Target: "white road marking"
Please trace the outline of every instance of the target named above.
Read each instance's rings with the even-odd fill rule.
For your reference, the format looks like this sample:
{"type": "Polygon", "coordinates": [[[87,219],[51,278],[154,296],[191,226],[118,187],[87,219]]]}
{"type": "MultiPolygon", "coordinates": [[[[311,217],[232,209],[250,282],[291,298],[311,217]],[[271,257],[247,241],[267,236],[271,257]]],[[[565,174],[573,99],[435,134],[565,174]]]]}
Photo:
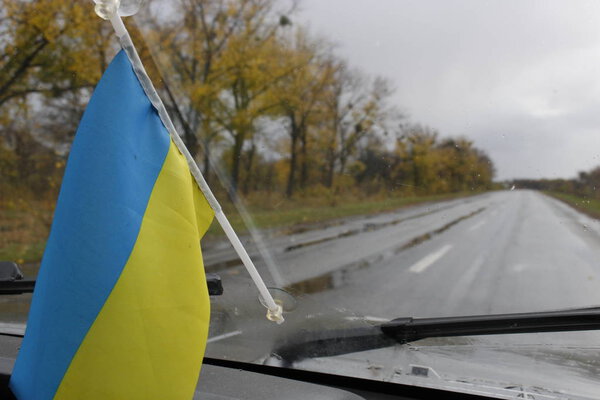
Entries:
{"type": "Polygon", "coordinates": [[[420,273],[422,272],[442,257],[454,246],[450,245],[446,245],[441,248],[435,252],[428,255],[410,267],[408,271],[415,273],[420,273]]]}
{"type": "Polygon", "coordinates": [[[236,336],[242,333],[242,331],[238,330],[236,331],[234,331],[223,334],[209,338],[207,341],[207,343],[215,342],[218,341],[231,337],[236,336]]]}
{"type": "Polygon", "coordinates": [[[484,219],[480,221],[472,226],[468,229],[469,232],[474,231],[482,227],[487,221],[487,219],[484,219]]]}

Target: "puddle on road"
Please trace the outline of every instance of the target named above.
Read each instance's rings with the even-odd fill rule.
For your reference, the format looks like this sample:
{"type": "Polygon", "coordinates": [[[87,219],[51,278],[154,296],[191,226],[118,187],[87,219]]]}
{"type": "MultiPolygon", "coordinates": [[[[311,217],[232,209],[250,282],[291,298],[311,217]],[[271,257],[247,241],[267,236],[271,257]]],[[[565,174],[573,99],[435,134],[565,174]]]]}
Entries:
{"type": "MultiPolygon", "coordinates": [[[[454,207],[454,203],[433,209],[427,208],[427,211],[407,217],[379,223],[365,223],[362,228],[347,231],[334,235],[323,238],[291,245],[284,248],[284,252],[287,252],[339,239],[356,235],[362,233],[371,232],[414,219],[420,218],[426,216],[454,207]]],[[[325,229],[331,227],[344,225],[348,221],[333,221],[324,223],[315,228],[314,225],[306,226],[293,227],[288,231],[280,231],[287,235],[303,233],[315,229],[325,229]]],[[[205,265],[206,272],[216,272],[242,265],[236,254],[233,258],[205,265]]],[[[432,233],[428,233],[419,238],[415,238],[416,242],[407,247],[411,247],[431,237],[424,237],[432,233]]],[[[472,203],[475,199],[466,199],[463,203],[472,203]]],[[[451,225],[440,228],[444,230],[448,229],[451,225]]],[[[453,223],[459,223],[462,219],[457,220],[453,223]]],[[[373,215],[368,217],[370,218],[377,216],[373,215]]],[[[463,217],[461,218],[467,218],[471,215],[463,217]]],[[[401,249],[396,252],[404,250],[401,249]]]]}
{"type": "Polygon", "coordinates": [[[412,239],[408,242],[401,246],[396,249],[395,254],[417,245],[432,238],[434,236],[442,233],[447,230],[451,227],[484,211],[487,207],[482,207],[469,214],[463,216],[450,222],[443,226],[435,230],[416,237],[412,239]]]}
{"type": "Polygon", "coordinates": [[[474,211],[451,221],[443,226],[437,229],[415,237],[402,245],[397,247],[393,250],[370,257],[359,260],[344,267],[330,272],[289,285],[284,289],[294,294],[298,293],[307,294],[317,293],[344,286],[350,282],[350,275],[354,272],[368,267],[398,254],[403,251],[418,245],[449,229],[453,226],[484,211],[487,207],[482,207],[474,211]]]}
{"type": "Polygon", "coordinates": [[[329,241],[356,235],[362,233],[371,232],[391,226],[410,220],[419,218],[451,208],[453,205],[446,206],[424,212],[407,217],[379,223],[365,223],[362,228],[347,231],[334,235],[319,239],[304,242],[288,246],[283,250],[286,252],[319,244],[329,241]]]}
{"type": "Polygon", "coordinates": [[[342,220],[340,221],[334,221],[322,223],[305,224],[298,226],[294,226],[282,229],[278,233],[282,235],[288,235],[304,233],[313,230],[321,230],[326,229],[331,227],[344,225],[347,222],[342,220]]]}
{"type": "Polygon", "coordinates": [[[291,245],[284,248],[284,252],[288,252],[294,250],[314,245],[323,243],[329,241],[351,236],[361,233],[365,230],[363,229],[352,230],[343,232],[339,234],[323,238],[291,245]]]}
{"type": "MultiPolygon", "coordinates": [[[[284,252],[287,252],[323,243],[330,241],[352,236],[362,233],[371,232],[390,226],[399,224],[399,223],[418,218],[442,211],[452,207],[452,204],[408,217],[398,219],[379,223],[365,223],[362,228],[347,231],[334,235],[323,238],[291,245],[284,248],[284,252]]],[[[215,272],[237,266],[241,264],[240,259],[236,255],[234,258],[210,264],[211,265],[205,265],[206,272],[215,272]]],[[[334,226],[342,225],[346,222],[338,222],[334,223],[326,224],[320,228],[325,229],[334,226]]],[[[300,230],[295,233],[298,233],[307,231],[311,229],[300,230]]]]}
{"type": "Polygon", "coordinates": [[[351,272],[344,269],[341,270],[337,270],[330,273],[298,282],[287,287],[284,289],[294,294],[309,294],[316,293],[339,287],[343,285],[343,276],[344,272],[351,272]]]}

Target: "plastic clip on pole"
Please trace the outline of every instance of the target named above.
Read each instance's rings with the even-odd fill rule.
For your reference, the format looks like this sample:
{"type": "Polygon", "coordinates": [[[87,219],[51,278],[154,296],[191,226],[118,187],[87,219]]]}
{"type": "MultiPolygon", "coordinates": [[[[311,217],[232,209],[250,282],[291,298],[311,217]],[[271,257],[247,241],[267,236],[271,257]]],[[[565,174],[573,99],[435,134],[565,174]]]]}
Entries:
{"type": "MultiPolygon", "coordinates": [[[[215,216],[247,270],[255,284],[267,308],[267,319],[280,324],[284,322],[281,305],[276,303],[266,286],[244,247],[222,210],[220,205],[204,179],[196,163],[174,129],[173,124],[157,94],[139,59],[134,47],[132,46],[133,57],[132,62],[136,67],[135,73],[144,75],[142,81],[148,83],[144,89],[150,98],[156,98],[157,102],[153,103],[177,146],[188,162],[191,172],[200,188],[215,212],[215,216]]],[[[120,15],[120,0],[94,0],[96,14],[102,18],[110,21],[115,31],[116,36],[121,39],[129,35],[120,15]]],[[[139,0],[130,0],[128,6],[135,2],[139,8],[139,0]]],[[[131,11],[126,15],[132,15],[131,11]]],[[[133,8],[137,10],[134,4],[133,8]]]]}

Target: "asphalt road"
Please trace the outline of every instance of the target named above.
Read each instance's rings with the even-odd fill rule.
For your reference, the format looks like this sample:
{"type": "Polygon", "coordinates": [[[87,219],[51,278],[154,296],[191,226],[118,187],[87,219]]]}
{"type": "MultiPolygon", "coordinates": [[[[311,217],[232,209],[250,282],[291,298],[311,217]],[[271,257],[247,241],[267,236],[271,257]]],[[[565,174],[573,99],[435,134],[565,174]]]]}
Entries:
{"type": "MultiPolygon", "coordinates": [[[[400,317],[429,317],[539,311],[600,305],[600,221],[593,220],[559,201],[534,191],[516,190],[490,193],[451,201],[419,206],[370,217],[355,217],[327,226],[289,235],[266,235],[265,241],[284,285],[296,294],[296,309],[286,314],[286,323],[278,327],[262,318],[264,311],[256,300],[256,291],[242,267],[234,266],[220,270],[226,292],[213,300],[213,316],[207,356],[263,363],[265,355],[276,354],[283,344],[302,342],[302,330],[317,332],[338,329],[341,340],[355,328],[400,317]]],[[[408,384],[456,387],[461,391],[477,390],[484,386],[512,398],[530,391],[538,398],[554,398],[555,393],[574,393],[586,398],[597,398],[600,369],[600,331],[584,331],[423,339],[409,344],[331,357],[307,358],[293,365],[297,368],[408,384]],[[429,378],[416,376],[411,372],[415,365],[434,369],[429,378]]],[[[205,249],[207,263],[224,266],[232,256],[225,245],[205,249]]],[[[262,273],[268,277],[269,269],[256,253],[252,255],[262,273]]],[[[270,356],[266,362],[277,364],[277,356],[270,356]]]]}
{"type": "MultiPolygon", "coordinates": [[[[600,305],[600,221],[591,219],[559,201],[534,191],[517,190],[489,193],[456,200],[427,204],[373,216],[361,216],[280,232],[261,232],[264,248],[271,261],[267,263],[250,238],[243,238],[257,267],[270,285],[287,288],[296,298],[282,296],[291,308],[283,325],[276,325],[264,319],[265,311],[257,300],[257,291],[228,243],[224,241],[202,243],[207,270],[219,272],[226,293],[211,299],[211,323],[206,356],[260,363],[277,361],[276,353],[282,344],[300,342],[304,330],[317,332],[339,329],[341,339],[355,328],[400,317],[429,317],[537,311],[600,305]]],[[[516,391],[534,391],[536,398],[556,398],[553,393],[575,393],[586,398],[597,398],[600,369],[600,331],[429,338],[408,344],[330,357],[307,358],[295,364],[296,368],[410,384],[451,388],[463,391],[479,390],[484,387],[513,399],[516,391]],[[415,365],[433,369],[428,378],[413,372],[415,365]]],[[[19,334],[26,317],[30,295],[9,296],[0,303],[0,328],[19,334]]]]}
{"type": "MultiPolygon", "coordinates": [[[[269,286],[286,288],[297,297],[297,304],[305,308],[287,317],[293,319],[299,314],[314,314],[328,310],[340,313],[349,318],[363,316],[374,321],[381,321],[403,316],[429,317],[535,311],[600,305],[600,221],[591,219],[559,201],[534,191],[517,190],[488,193],[455,200],[420,205],[382,214],[349,218],[294,230],[262,232],[262,241],[272,262],[267,263],[250,238],[242,238],[258,268],[269,286]]],[[[236,310],[237,316],[253,321],[263,310],[257,301],[257,292],[229,243],[225,241],[202,243],[207,271],[217,271],[222,277],[225,294],[213,300],[214,317],[218,317],[220,310],[236,310]]],[[[1,322],[25,322],[30,296],[6,296],[0,304],[1,322]]],[[[214,321],[215,335],[232,328],[214,321]]]]}
{"type": "MultiPolygon", "coordinates": [[[[539,192],[518,190],[491,193],[452,201],[425,205],[370,217],[361,217],[345,220],[324,228],[265,239],[280,280],[268,279],[270,284],[289,288],[296,293],[309,293],[311,301],[376,319],[388,319],[400,316],[447,316],[548,310],[561,308],[600,305],[600,223],[539,192]]],[[[224,265],[235,255],[224,245],[205,248],[206,265],[224,265]]],[[[230,260],[230,267],[221,271],[226,291],[234,289],[245,271],[230,260]]],[[[262,273],[269,278],[269,269],[256,253],[253,257],[262,273]]]]}

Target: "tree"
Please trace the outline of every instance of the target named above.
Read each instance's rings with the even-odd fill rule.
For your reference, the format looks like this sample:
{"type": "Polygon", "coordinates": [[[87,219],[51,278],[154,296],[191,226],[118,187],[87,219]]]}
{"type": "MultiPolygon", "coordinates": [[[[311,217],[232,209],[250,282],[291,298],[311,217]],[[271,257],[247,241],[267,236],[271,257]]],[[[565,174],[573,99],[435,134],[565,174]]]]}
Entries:
{"type": "Polygon", "coordinates": [[[331,127],[326,152],[328,175],[325,183],[327,187],[332,187],[336,164],[340,175],[345,173],[348,160],[355,154],[359,144],[364,138],[371,134],[386,133],[388,124],[402,117],[395,107],[389,105],[389,101],[393,92],[388,81],[382,78],[368,79],[363,75],[350,69],[345,62],[339,61],[333,66],[334,72],[334,78],[329,90],[327,105],[331,127]]]}
{"type": "Polygon", "coordinates": [[[299,29],[295,33],[291,43],[286,48],[288,55],[284,58],[291,68],[295,68],[294,73],[284,76],[271,90],[273,101],[277,103],[277,111],[286,121],[286,126],[289,138],[289,169],[286,187],[286,197],[292,197],[297,183],[298,167],[298,160],[300,164],[300,175],[299,183],[301,188],[305,188],[308,182],[309,156],[308,152],[309,144],[309,130],[312,125],[316,125],[318,120],[324,117],[324,105],[326,89],[333,78],[333,71],[317,41],[311,40],[303,30],[299,29]]]}
{"type": "Polygon", "coordinates": [[[239,35],[245,20],[252,20],[258,18],[270,8],[269,2],[205,0],[180,0],[174,3],[174,18],[165,20],[159,8],[156,12],[146,16],[144,24],[147,28],[143,34],[151,37],[155,48],[152,53],[160,55],[158,62],[163,71],[162,90],[167,107],[174,118],[174,122],[181,128],[184,140],[193,157],[201,148],[204,153],[204,161],[203,172],[206,178],[210,178],[210,166],[211,150],[213,143],[219,140],[222,129],[216,124],[215,114],[221,92],[224,90],[222,76],[228,73],[221,61],[226,56],[230,40],[235,35],[239,35]]]}
{"type": "Polygon", "coordinates": [[[0,145],[3,149],[3,156],[10,152],[15,161],[12,165],[16,170],[11,175],[18,177],[18,185],[30,186],[38,196],[42,194],[45,182],[61,162],[60,154],[68,149],[85,104],[93,88],[107,64],[107,60],[114,51],[115,44],[111,37],[112,29],[95,16],[93,9],[87,1],[79,0],[67,3],[56,0],[0,0],[0,145]],[[42,160],[48,161],[42,169],[42,160]]]}
{"type": "Polygon", "coordinates": [[[265,94],[271,85],[279,79],[282,72],[277,61],[281,46],[277,33],[280,28],[290,23],[289,18],[283,16],[293,11],[294,3],[288,9],[280,10],[274,0],[179,0],[176,4],[175,18],[169,20],[160,15],[147,16],[146,25],[152,28],[146,33],[152,35],[151,31],[155,31],[157,38],[154,42],[160,43],[162,58],[158,62],[167,73],[163,73],[166,83],[164,89],[169,107],[183,133],[184,140],[194,155],[201,146],[204,152],[204,175],[209,176],[211,153],[214,144],[224,138],[231,142],[231,180],[234,193],[239,181],[240,158],[244,145],[252,137],[255,121],[265,115],[271,106],[264,103],[265,94]]]}
{"type": "Polygon", "coordinates": [[[403,128],[402,136],[397,141],[397,152],[400,159],[400,170],[399,179],[409,178],[411,186],[423,193],[429,193],[433,191],[432,187],[437,173],[436,157],[434,151],[438,133],[430,128],[416,124],[414,125],[409,125],[403,128]]]}
{"type": "MultiPolygon", "coordinates": [[[[69,3],[55,0],[20,1],[0,0],[2,39],[0,43],[0,93],[0,119],[15,121],[15,110],[27,108],[28,118],[39,122],[28,127],[36,138],[42,136],[45,143],[61,147],[69,143],[91,91],[106,67],[109,59],[115,49],[115,44],[111,37],[112,30],[97,17],[87,1],[80,0],[69,3]],[[60,121],[61,130],[36,129],[36,128],[60,121]]],[[[7,135],[8,131],[0,128],[0,134],[7,135]]]]}
{"type": "Polygon", "coordinates": [[[12,0],[0,0],[0,28],[2,33],[0,47],[0,106],[13,98],[23,98],[34,93],[40,93],[50,97],[56,97],[63,93],[75,91],[84,88],[90,89],[96,83],[106,66],[107,54],[110,48],[109,41],[110,29],[95,14],[87,1],[81,0],[66,3],[59,0],[16,1],[12,0]]]}

